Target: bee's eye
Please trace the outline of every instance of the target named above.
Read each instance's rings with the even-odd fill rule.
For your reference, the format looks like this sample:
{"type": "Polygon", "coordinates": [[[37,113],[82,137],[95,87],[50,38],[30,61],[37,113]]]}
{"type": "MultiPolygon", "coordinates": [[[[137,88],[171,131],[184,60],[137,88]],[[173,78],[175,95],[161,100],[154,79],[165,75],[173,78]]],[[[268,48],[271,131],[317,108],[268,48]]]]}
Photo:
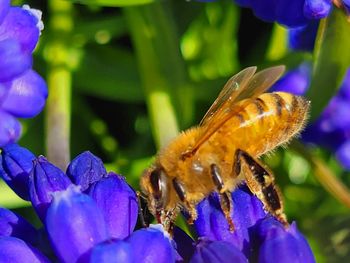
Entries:
{"type": "Polygon", "coordinates": [[[162,189],[161,174],[161,170],[157,169],[153,171],[152,171],[150,175],[150,182],[153,190],[153,194],[156,199],[160,199],[162,195],[162,189]]]}

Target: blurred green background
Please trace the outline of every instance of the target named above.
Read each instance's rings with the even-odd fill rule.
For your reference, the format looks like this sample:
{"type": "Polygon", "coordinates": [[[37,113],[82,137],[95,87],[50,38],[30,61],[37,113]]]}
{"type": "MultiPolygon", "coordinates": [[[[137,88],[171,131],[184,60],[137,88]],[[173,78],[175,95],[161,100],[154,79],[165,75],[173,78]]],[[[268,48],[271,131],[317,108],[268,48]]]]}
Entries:
{"type": "MultiPolygon", "coordinates": [[[[57,107],[63,115],[62,121],[70,133],[70,159],[83,151],[89,150],[102,159],[108,170],[123,174],[134,188],[138,189],[138,180],[143,171],[151,162],[158,148],[179,131],[191,127],[199,122],[228,78],[247,66],[256,65],[260,68],[284,63],[290,70],[303,61],[312,61],[318,57],[310,53],[288,51],[286,29],[276,24],[262,22],[253,15],[250,9],[241,9],[231,1],[220,1],[209,3],[179,0],[167,1],[137,0],[114,1],[110,0],[52,1],[32,1],[13,1],[14,5],[28,4],[32,7],[42,10],[45,27],[35,53],[34,68],[48,81],[50,96],[58,101],[57,107]]],[[[350,186],[350,178],[337,163],[331,153],[316,147],[306,152],[297,145],[288,149],[280,149],[264,159],[273,171],[285,197],[286,212],[290,220],[296,220],[300,229],[307,237],[319,262],[346,262],[350,257],[350,216],[349,203],[339,201],[323,187],[330,179],[350,186]],[[328,176],[320,182],[315,169],[328,176]],[[322,167],[329,169],[324,173],[322,167]]],[[[19,143],[38,155],[48,155],[47,148],[48,143],[60,145],[61,140],[46,142],[50,129],[51,108],[47,107],[41,115],[31,120],[22,122],[24,129],[23,135],[19,143]]],[[[0,190],[0,205],[13,209],[38,223],[28,204],[20,200],[1,181],[0,190]]],[[[313,109],[312,116],[316,117],[338,87],[329,85],[327,95],[310,97],[313,104],[320,105],[313,109]]],[[[330,39],[326,45],[334,45],[331,49],[339,50],[339,45],[349,45],[330,39]]],[[[317,61],[327,68],[327,61],[317,61]]]]}

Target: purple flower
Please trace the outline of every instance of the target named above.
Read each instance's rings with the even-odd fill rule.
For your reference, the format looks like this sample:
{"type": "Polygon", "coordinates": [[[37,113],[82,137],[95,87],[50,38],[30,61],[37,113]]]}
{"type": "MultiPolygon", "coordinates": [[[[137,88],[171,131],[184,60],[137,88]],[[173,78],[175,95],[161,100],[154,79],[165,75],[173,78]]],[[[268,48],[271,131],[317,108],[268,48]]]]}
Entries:
{"type": "Polygon", "coordinates": [[[310,64],[305,62],[300,65],[296,68],[287,72],[286,74],[275,83],[271,89],[273,91],[281,91],[288,92],[292,93],[296,95],[303,95],[309,87],[311,80],[311,68],[310,64]]]}
{"type": "Polygon", "coordinates": [[[289,29],[288,32],[289,39],[288,40],[289,44],[289,48],[293,50],[308,51],[313,51],[317,33],[317,32],[319,24],[319,20],[312,20],[307,24],[303,26],[289,29]]]}
{"type": "MultiPolygon", "coordinates": [[[[127,183],[124,177],[111,172],[107,174],[102,162],[99,158],[87,152],[77,157],[69,166],[68,170],[73,181],[82,185],[74,185],[66,174],[52,164],[42,156],[27,163],[26,155],[33,159],[34,155],[24,148],[14,145],[15,151],[10,154],[8,149],[2,153],[2,159],[6,153],[7,167],[9,162],[16,158],[16,165],[26,163],[26,174],[25,178],[30,179],[23,191],[30,192],[30,198],[35,209],[44,224],[44,231],[38,231],[22,218],[5,209],[0,209],[0,238],[4,237],[10,240],[5,242],[3,248],[8,249],[9,253],[0,252],[0,262],[12,262],[13,258],[18,254],[28,255],[30,262],[47,262],[44,254],[55,262],[144,262],[148,260],[160,262],[173,262],[180,257],[175,249],[175,244],[160,225],[134,231],[138,213],[138,206],[135,192],[127,183]],[[83,185],[87,186],[85,193],[81,189],[83,185]],[[21,151],[25,152],[22,156],[26,160],[21,160],[21,151]],[[18,244],[17,250],[10,247],[18,244]]],[[[25,169],[21,166],[7,169],[15,175],[25,169]]],[[[2,244],[0,239],[0,249],[2,244]]]]}
{"type": "Polygon", "coordinates": [[[315,262],[312,252],[306,240],[297,229],[295,223],[287,228],[274,218],[264,212],[262,203],[256,196],[252,195],[246,186],[241,186],[232,193],[232,197],[234,210],[231,216],[236,229],[231,233],[222,211],[220,210],[219,202],[216,194],[205,198],[198,206],[198,218],[195,222],[195,227],[200,238],[213,241],[219,241],[223,243],[204,243],[204,249],[197,243],[196,251],[191,260],[195,258],[201,258],[202,261],[192,261],[195,262],[230,262],[225,260],[229,254],[236,258],[237,262],[253,262],[315,262]],[[216,253],[216,251],[222,251],[222,253],[216,253]],[[274,251],[275,246],[276,254],[274,251]]]}
{"type": "Polygon", "coordinates": [[[309,246],[306,240],[296,227],[296,223],[294,221],[287,229],[278,221],[272,217],[268,217],[262,220],[261,220],[250,230],[251,240],[254,245],[253,250],[254,251],[251,260],[253,261],[257,259],[259,263],[279,262],[294,263],[315,262],[315,259],[309,246]]]}
{"type": "MultiPolygon", "coordinates": [[[[0,257],[2,261],[12,262],[15,253],[28,257],[34,262],[47,262],[47,257],[56,262],[206,262],[245,262],[256,256],[263,262],[265,256],[269,253],[275,239],[282,240],[279,249],[287,255],[307,255],[305,262],[312,262],[312,253],[306,241],[293,224],[289,229],[285,229],[277,223],[261,225],[265,220],[266,214],[260,201],[250,193],[247,187],[241,187],[232,193],[234,208],[232,216],[236,231],[231,233],[219,204],[216,193],[204,199],[198,206],[198,218],[195,225],[199,239],[195,241],[179,228],[174,228],[173,237],[163,229],[162,225],[152,225],[147,228],[135,230],[138,211],[138,206],[135,192],[127,183],[124,177],[111,172],[107,174],[100,160],[89,153],[84,153],[75,159],[70,165],[69,171],[74,182],[82,182],[89,188],[83,193],[81,185],[73,184],[66,174],[42,157],[38,157],[28,169],[30,173],[28,187],[32,203],[44,225],[43,231],[38,231],[22,218],[6,209],[0,209],[0,257]],[[297,250],[292,253],[291,248],[297,250]],[[6,249],[6,254],[1,248],[6,249]]],[[[16,162],[21,163],[20,156],[11,155],[20,159],[16,162]]],[[[15,149],[24,149],[16,145],[15,149]]]]}
{"type": "Polygon", "coordinates": [[[205,262],[220,263],[229,263],[233,262],[238,263],[248,263],[248,260],[240,250],[228,242],[222,241],[214,241],[203,239],[201,239],[196,246],[196,249],[194,254],[190,261],[192,263],[201,263],[205,262]]]}
{"type": "Polygon", "coordinates": [[[110,172],[107,177],[103,178],[94,184],[90,189],[89,194],[95,201],[103,213],[105,219],[112,237],[121,239],[130,235],[136,224],[138,213],[138,207],[136,195],[134,191],[126,182],[124,177],[110,172]]]}
{"type": "Polygon", "coordinates": [[[148,228],[139,230],[134,232],[131,236],[125,240],[131,244],[131,249],[135,256],[135,262],[175,262],[176,254],[173,246],[172,246],[169,234],[164,231],[161,225],[154,225],[148,228]]]}
{"type": "Polygon", "coordinates": [[[29,188],[30,198],[33,206],[41,219],[44,221],[48,207],[51,203],[53,198],[53,193],[65,190],[72,184],[68,177],[58,168],[46,160],[46,157],[40,156],[34,161],[34,165],[31,173],[29,177],[29,188]]]}
{"type": "Polygon", "coordinates": [[[26,200],[30,200],[29,196],[28,187],[28,182],[29,174],[33,167],[33,161],[35,157],[30,151],[16,144],[12,144],[3,148],[0,158],[0,177],[22,198],[26,200]]]}
{"type": "Polygon", "coordinates": [[[111,240],[104,242],[97,245],[92,249],[90,257],[90,262],[111,263],[117,263],[121,262],[126,263],[131,263],[136,262],[134,258],[134,253],[132,252],[130,243],[126,242],[122,240],[116,240],[110,241],[111,240]]]}
{"type": "Polygon", "coordinates": [[[24,241],[33,245],[38,245],[38,238],[39,234],[37,230],[28,222],[25,219],[11,211],[0,207],[0,236],[10,236],[18,238],[24,241]]]}
{"type": "Polygon", "coordinates": [[[251,8],[254,14],[259,18],[265,21],[270,22],[277,22],[286,26],[291,27],[305,26],[311,19],[319,19],[327,16],[331,10],[332,4],[331,0],[296,0],[292,1],[280,0],[267,0],[263,1],[245,0],[235,0],[235,2],[243,7],[251,8]]]}
{"type": "Polygon", "coordinates": [[[107,229],[107,225],[100,210],[92,198],[87,195],[80,192],[77,187],[71,186],[67,190],[59,192],[54,195],[54,199],[47,212],[46,221],[46,228],[56,254],[63,262],[76,262],[79,258],[83,263],[87,252],[95,245],[108,239],[109,235],[107,229]]]}
{"type": "Polygon", "coordinates": [[[31,246],[22,240],[14,237],[0,236],[0,262],[23,263],[49,263],[50,261],[37,249],[31,246]]]}
{"type": "Polygon", "coordinates": [[[106,170],[101,159],[97,157],[90,152],[87,151],[80,154],[74,159],[72,161],[69,165],[67,169],[67,174],[74,184],[80,185],[83,192],[88,189],[90,185],[100,180],[103,176],[107,174],[106,170]]]}
{"type": "Polygon", "coordinates": [[[260,219],[266,217],[260,201],[256,197],[251,195],[250,191],[245,187],[237,189],[232,193],[233,207],[232,217],[235,228],[235,232],[230,232],[228,223],[221,209],[217,193],[212,194],[197,205],[198,217],[194,224],[199,237],[204,237],[213,240],[220,240],[229,242],[242,251],[248,253],[250,249],[249,236],[248,229],[256,223],[260,219]]]}
{"type": "Polygon", "coordinates": [[[41,12],[35,9],[31,9],[27,6],[23,6],[23,8],[10,6],[10,1],[1,1],[0,6],[0,90],[0,147],[16,141],[20,135],[21,129],[20,124],[16,118],[27,118],[34,117],[43,110],[47,96],[47,89],[45,81],[35,72],[31,69],[32,65],[32,53],[38,41],[43,25],[41,21],[41,12]]]}

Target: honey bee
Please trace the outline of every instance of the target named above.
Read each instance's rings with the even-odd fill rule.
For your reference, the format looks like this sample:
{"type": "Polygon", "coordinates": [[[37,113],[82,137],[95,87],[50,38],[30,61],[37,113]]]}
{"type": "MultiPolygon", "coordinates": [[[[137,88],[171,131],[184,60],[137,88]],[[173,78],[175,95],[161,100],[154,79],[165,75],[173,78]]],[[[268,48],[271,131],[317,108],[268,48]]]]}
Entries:
{"type": "Polygon", "coordinates": [[[256,67],[248,67],[232,77],[226,84],[198,126],[184,131],[159,152],[153,165],[145,171],[141,179],[141,188],[147,199],[149,210],[166,229],[170,230],[178,213],[183,209],[189,214],[189,223],[197,218],[196,205],[211,193],[215,191],[219,193],[221,208],[229,224],[230,230],[234,230],[234,223],[231,218],[232,206],[231,193],[240,183],[245,182],[252,193],[256,195],[262,202],[266,211],[273,215],[284,224],[288,225],[283,209],[281,195],[274,181],[274,175],[257,159],[261,156],[286,143],[292,138],[299,133],[304,126],[308,115],[310,104],[305,98],[284,92],[263,93],[277,81],[284,71],[284,66],[275,66],[256,73],[256,67]]]}

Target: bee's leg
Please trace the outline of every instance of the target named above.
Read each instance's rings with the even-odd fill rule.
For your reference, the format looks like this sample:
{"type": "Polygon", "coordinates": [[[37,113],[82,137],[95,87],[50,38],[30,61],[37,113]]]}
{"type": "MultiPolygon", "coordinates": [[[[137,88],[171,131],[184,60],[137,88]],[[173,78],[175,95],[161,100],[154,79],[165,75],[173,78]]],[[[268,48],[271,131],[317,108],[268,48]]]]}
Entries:
{"type": "MultiPolygon", "coordinates": [[[[146,222],[144,211],[144,209],[142,207],[142,199],[141,201],[142,194],[138,191],[136,191],[137,198],[138,202],[138,217],[143,228],[147,228],[149,226],[149,222],[146,222]]],[[[147,209],[147,206],[144,208],[147,209]]]]}
{"type": "Polygon", "coordinates": [[[193,224],[194,220],[198,219],[197,218],[197,212],[195,206],[190,203],[186,198],[186,191],[183,185],[177,178],[174,178],[172,182],[173,184],[174,189],[178,196],[184,207],[187,211],[189,216],[188,220],[187,220],[189,224],[193,224]]]}
{"type": "Polygon", "coordinates": [[[220,174],[219,167],[215,164],[211,164],[210,167],[211,176],[214,183],[220,196],[220,205],[223,212],[229,225],[229,228],[232,233],[234,230],[234,225],[232,220],[231,215],[233,208],[233,204],[230,192],[225,192],[223,188],[224,188],[224,184],[220,174]]]}
{"type": "Polygon", "coordinates": [[[237,177],[241,172],[243,167],[243,173],[245,177],[247,185],[252,193],[254,194],[263,202],[265,210],[266,210],[274,216],[282,223],[287,226],[288,224],[286,216],[284,213],[282,199],[280,191],[278,187],[275,183],[273,174],[267,170],[255,159],[246,152],[242,150],[238,149],[235,154],[234,169],[237,177]]]}

